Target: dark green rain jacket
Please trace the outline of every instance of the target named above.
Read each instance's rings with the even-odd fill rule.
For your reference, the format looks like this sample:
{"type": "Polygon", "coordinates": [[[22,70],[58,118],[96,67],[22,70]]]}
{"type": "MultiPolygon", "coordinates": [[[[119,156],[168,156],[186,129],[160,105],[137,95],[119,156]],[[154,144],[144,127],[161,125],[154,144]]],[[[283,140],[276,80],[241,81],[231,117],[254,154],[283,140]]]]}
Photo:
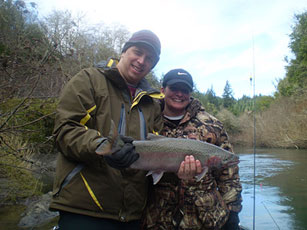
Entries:
{"type": "Polygon", "coordinates": [[[128,87],[116,68],[88,68],[80,72],[68,82],[61,96],[57,109],[54,132],[56,140],[56,145],[60,152],[58,159],[52,201],[50,205],[50,210],[61,210],[95,217],[108,218],[122,221],[139,220],[146,203],[148,184],[146,176],[146,172],[132,169],[117,170],[106,164],[102,156],[98,156],[95,151],[99,144],[102,137],[107,137],[109,133],[112,119],[120,133],[138,139],[144,139],[147,133],[158,132],[162,129],[162,119],[159,106],[155,99],[163,97],[158,91],[151,89],[145,79],[140,82],[134,99],[132,100],[128,87]]]}

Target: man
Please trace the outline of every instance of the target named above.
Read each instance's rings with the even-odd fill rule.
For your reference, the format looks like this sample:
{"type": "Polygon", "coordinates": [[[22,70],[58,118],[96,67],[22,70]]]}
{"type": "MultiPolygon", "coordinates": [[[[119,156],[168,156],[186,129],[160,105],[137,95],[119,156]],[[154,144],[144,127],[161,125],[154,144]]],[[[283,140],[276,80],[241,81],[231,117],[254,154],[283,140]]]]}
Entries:
{"type": "Polygon", "coordinates": [[[145,139],[147,133],[158,132],[162,129],[162,121],[159,104],[153,98],[161,98],[161,93],[152,89],[144,78],[157,63],[159,59],[161,47],[159,39],[154,33],[148,30],[142,30],[133,34],[123,48],[119,63],[111,58],[104,68],[90,68],[82,70],[68,82],[61,96],[57,109],[54,132],[56,145],[60,152],[57,163],[52,202],[49,209],[60,211],[59,229],[88,229],[92,230],[99,229],[139,229],[139,223],[147,198],[147,180],[145,176],[146,172],[126,168],[139,158],[132,144],[133,139],[145,139]],[[111,139],[108,134],[113,132],[111,124],[114,124],[119,133],[118,138],[122,139],[125,145],[119,145],[120,141],[111,139]],[[108,149],[111,145],[113,149],[108,149]]]}
{"type": "MultiPolygon", "coordinates": [[[[143,224],[144,229],[156,230],[161,229],[174,230],[172,229],[190,230],[221,229],[234,230],[239,229],[239,221],[238,214],[241,209],[241,192],[242,188],[239,180],[238,169],[238,164],[225,169],[209,171],[200,182],[179,176],[184,174],[185,167],[181,167],[178,173],[178,177],[169,173],[164,175],[158,184],[154,187],[154,191],[145,212],[143,224]]],[[[191,98],[191,93],[193,89],[193,81],[191,75],[186,71],[182,69],[175,69],[168,72],[164,77],[161,92],[166,95],[162,104],[163,108],[164,124],[162,134],[168,137],[185,138],[194,139],[211,143],[221,147],[232,152],[232,147],[229,142],[227,134],[223,127],[221,122],[211,115],[206,112],[198,100],[191,98]]],[[[190,156],[190,160],[196,160],[190,156]]],[[[186,171],[190,170],[189,166],[186,171]]]]}

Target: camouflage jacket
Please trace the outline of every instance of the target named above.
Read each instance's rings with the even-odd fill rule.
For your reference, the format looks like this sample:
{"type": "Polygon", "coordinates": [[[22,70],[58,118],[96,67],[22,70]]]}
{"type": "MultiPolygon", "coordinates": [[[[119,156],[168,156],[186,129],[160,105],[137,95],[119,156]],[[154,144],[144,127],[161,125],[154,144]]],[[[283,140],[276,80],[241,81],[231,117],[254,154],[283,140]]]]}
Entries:
{"type": "MultiPolygon", "coordinates": [[[[172,230],[175,229],[188,230],[220,229],[226,223],[230,211],[239,213],[241,209],[241,192],[242,188],[240,182],[238,172],[238,166],[236,165],[219,171],[210,171],[200,182],[182,181],[174,174],[165,174],[159,183],[153,187],[153,191],[145,212],[143,220],[143,229],[157,230],[158,229],[172,230]]],[[[208,142],[219,146],[230,151],[233,151],[232,147],[228,140],[228,136],[221,122],[211,115],[206,112],[198,100],[193,99],[188,107],[186,113],[178,125],[174,124],[169,119],[164,118],[164,127],[162,134],[168,137],[187,138],[195,139],[208,142]]]]}

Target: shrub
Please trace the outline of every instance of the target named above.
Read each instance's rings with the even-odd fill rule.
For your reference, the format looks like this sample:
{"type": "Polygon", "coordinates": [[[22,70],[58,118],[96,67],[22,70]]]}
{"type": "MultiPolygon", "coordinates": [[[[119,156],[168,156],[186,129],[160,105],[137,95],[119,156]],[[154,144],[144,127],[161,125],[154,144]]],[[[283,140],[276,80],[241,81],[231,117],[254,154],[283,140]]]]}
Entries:
{"type": "MultiPolygon", "coordinates": [[[[41,143],[45,142],[52,134],[52,130],[54,125],[54,113],[56,105],[56,99],[49,99],[45,100],[39,99],[30,99],[23,105],[19,109],[12,117],[8,122],[4,129],[8,129],[8,131],[13,132],[17,135],[22,137],[23,140],[33,144],[41,143]]],[[[8,100],[4,103],[0,105],[0,110],[2,114],[1,119],[3,122],[14,110],[21,102],[23,100],[20,98],[14,98],[8,100]]]]}
{"type": "Polygon", "coordinates": [[[226,109],[223,109],[216,114],[217,118],[223,123],[224,127],[228,133],[228,134],[233,135],[241,132],[240,123],[239,125],[238,120],[233,113],[226,109]]]}
{"type": "Polygon", "coordinates": [[[20,199],[32,196],[41,194],[42,182],[37,178],[33,175],[31,170],[33,166],[31,159],[33,155],[33,150],[29,147],[28,143],[23,141],[21,138],[11,135],[2,138],[2,144],[0,147],[1,152],[7,154],[1,155],[0,160],[1,167],[0,172],[0,177],[2,181],[6,181],[6,183],[1,183],[1,198],[0,203],[8,201],[17,201],[20,199]]]}

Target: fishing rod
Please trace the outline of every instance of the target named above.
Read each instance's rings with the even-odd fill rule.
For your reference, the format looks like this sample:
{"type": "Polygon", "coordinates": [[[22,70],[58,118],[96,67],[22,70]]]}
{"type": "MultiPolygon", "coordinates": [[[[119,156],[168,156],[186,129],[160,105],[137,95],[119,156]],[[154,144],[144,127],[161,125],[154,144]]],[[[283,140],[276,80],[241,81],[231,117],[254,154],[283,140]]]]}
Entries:
{"type": "Polygon", "coordinates": [[[252,77],[253,77],[252,81],[253,87],[253,126],[253,170],[254,168],[253,175],[253,230],[255,230],[255,225],[256,199],[256,119],[255,115],[256,111],[255,102],[256,98],[255,100],[255,57],[254,38],[254,34],[252,37],[252,49],[253,59],[252,57],[253,63],[253,72],[252,77]]]}

